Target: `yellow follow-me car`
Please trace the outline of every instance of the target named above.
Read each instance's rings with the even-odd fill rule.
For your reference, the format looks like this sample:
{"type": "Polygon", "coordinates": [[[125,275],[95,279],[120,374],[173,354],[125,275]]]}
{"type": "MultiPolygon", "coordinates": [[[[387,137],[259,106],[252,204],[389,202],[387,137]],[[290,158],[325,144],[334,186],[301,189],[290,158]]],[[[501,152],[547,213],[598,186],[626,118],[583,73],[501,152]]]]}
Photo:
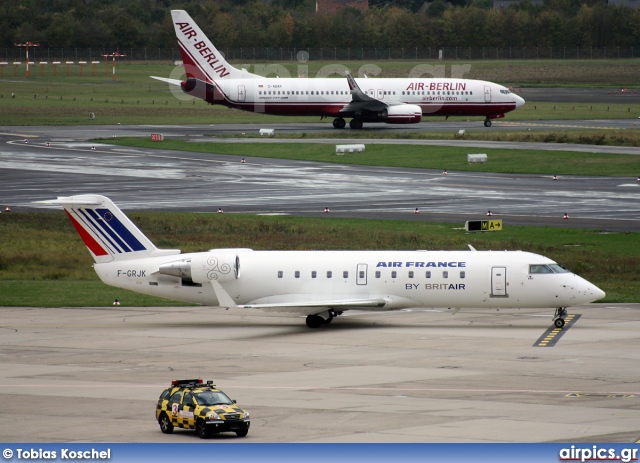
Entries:
{"type": "Polygon", "coordinates": [[[206,438],[213,434],[221,432],[235,432],[238,437],[246,437],[250,426],[250,418],[249,413],[240,408],[236,403],[209,381],[205,384],[202,379],[173,380],[171,386],[163,391],[158,400],[156,410],[156,418],[163,433],[171,433],[175,427],[190,429],[194,429],[199,437],[206,438]]]}

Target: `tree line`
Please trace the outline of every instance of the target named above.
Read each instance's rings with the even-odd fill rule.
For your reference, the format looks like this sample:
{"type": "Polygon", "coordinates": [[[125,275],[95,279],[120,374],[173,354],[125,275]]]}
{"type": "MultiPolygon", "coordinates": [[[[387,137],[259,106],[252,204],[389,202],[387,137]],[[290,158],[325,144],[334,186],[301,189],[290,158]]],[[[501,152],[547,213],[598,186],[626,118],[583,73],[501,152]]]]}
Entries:
{"type": "Polygon", "coordinates": [[[370,0],[370,9],[365,11],[347,8],[334,13],[315,14],[315,0],[64,0],[0,0],[0,47],[13,47],[14,43],[30,41],[46,47],[176,48],[176,41],[170,14],[170,9],[186,9],[218,48],[271,47],[317,48],[322,47],[406,48],[449,47],[640,47],[640,8],[607,5],[606,0],[547,0],[542,4],[523,1],[500,8],[494,8],[491,0],[435,0],[427,5],[418,0],[370,0]]]}

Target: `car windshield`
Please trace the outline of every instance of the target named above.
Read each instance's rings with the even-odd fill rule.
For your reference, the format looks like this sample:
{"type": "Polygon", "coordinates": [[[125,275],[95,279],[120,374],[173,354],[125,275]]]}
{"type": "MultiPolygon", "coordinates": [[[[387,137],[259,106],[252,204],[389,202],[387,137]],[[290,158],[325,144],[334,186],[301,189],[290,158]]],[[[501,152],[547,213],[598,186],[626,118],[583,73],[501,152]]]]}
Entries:
{"type": "Polygon", "coordinates": [[[227,396],[223,392],[205,391],[196,394],[195,396],[197,401],[199,405],[233,405],[233,401],[227,396]]]}

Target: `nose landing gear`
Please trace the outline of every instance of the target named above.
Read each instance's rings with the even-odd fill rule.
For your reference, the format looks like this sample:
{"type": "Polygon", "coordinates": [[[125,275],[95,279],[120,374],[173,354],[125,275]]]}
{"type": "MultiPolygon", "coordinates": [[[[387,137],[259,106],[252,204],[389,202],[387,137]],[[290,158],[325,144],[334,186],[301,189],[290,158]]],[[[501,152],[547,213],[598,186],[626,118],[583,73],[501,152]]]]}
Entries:
{"type": "Polygon", "coordinates": [[[565,308],[563,307],[558,307],[554,315],[553,321],[554,325],[556,328],[560,328],[564,327],[565,323],[565,319],[568,314],[565,308]]]}

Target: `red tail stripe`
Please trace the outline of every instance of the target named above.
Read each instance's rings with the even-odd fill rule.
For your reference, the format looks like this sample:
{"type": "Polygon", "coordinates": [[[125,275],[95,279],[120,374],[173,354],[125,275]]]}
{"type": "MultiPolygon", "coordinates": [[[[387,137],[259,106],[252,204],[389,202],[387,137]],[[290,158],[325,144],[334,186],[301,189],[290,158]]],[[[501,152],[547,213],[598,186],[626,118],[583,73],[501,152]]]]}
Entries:
{"type": "Polygon", "coordinates": [[[89,249],[95,256],[103,256],[108,255],[107,251],[80,225],[72,215],[65,209],[65,211],[85,244],[89,249]]]}

